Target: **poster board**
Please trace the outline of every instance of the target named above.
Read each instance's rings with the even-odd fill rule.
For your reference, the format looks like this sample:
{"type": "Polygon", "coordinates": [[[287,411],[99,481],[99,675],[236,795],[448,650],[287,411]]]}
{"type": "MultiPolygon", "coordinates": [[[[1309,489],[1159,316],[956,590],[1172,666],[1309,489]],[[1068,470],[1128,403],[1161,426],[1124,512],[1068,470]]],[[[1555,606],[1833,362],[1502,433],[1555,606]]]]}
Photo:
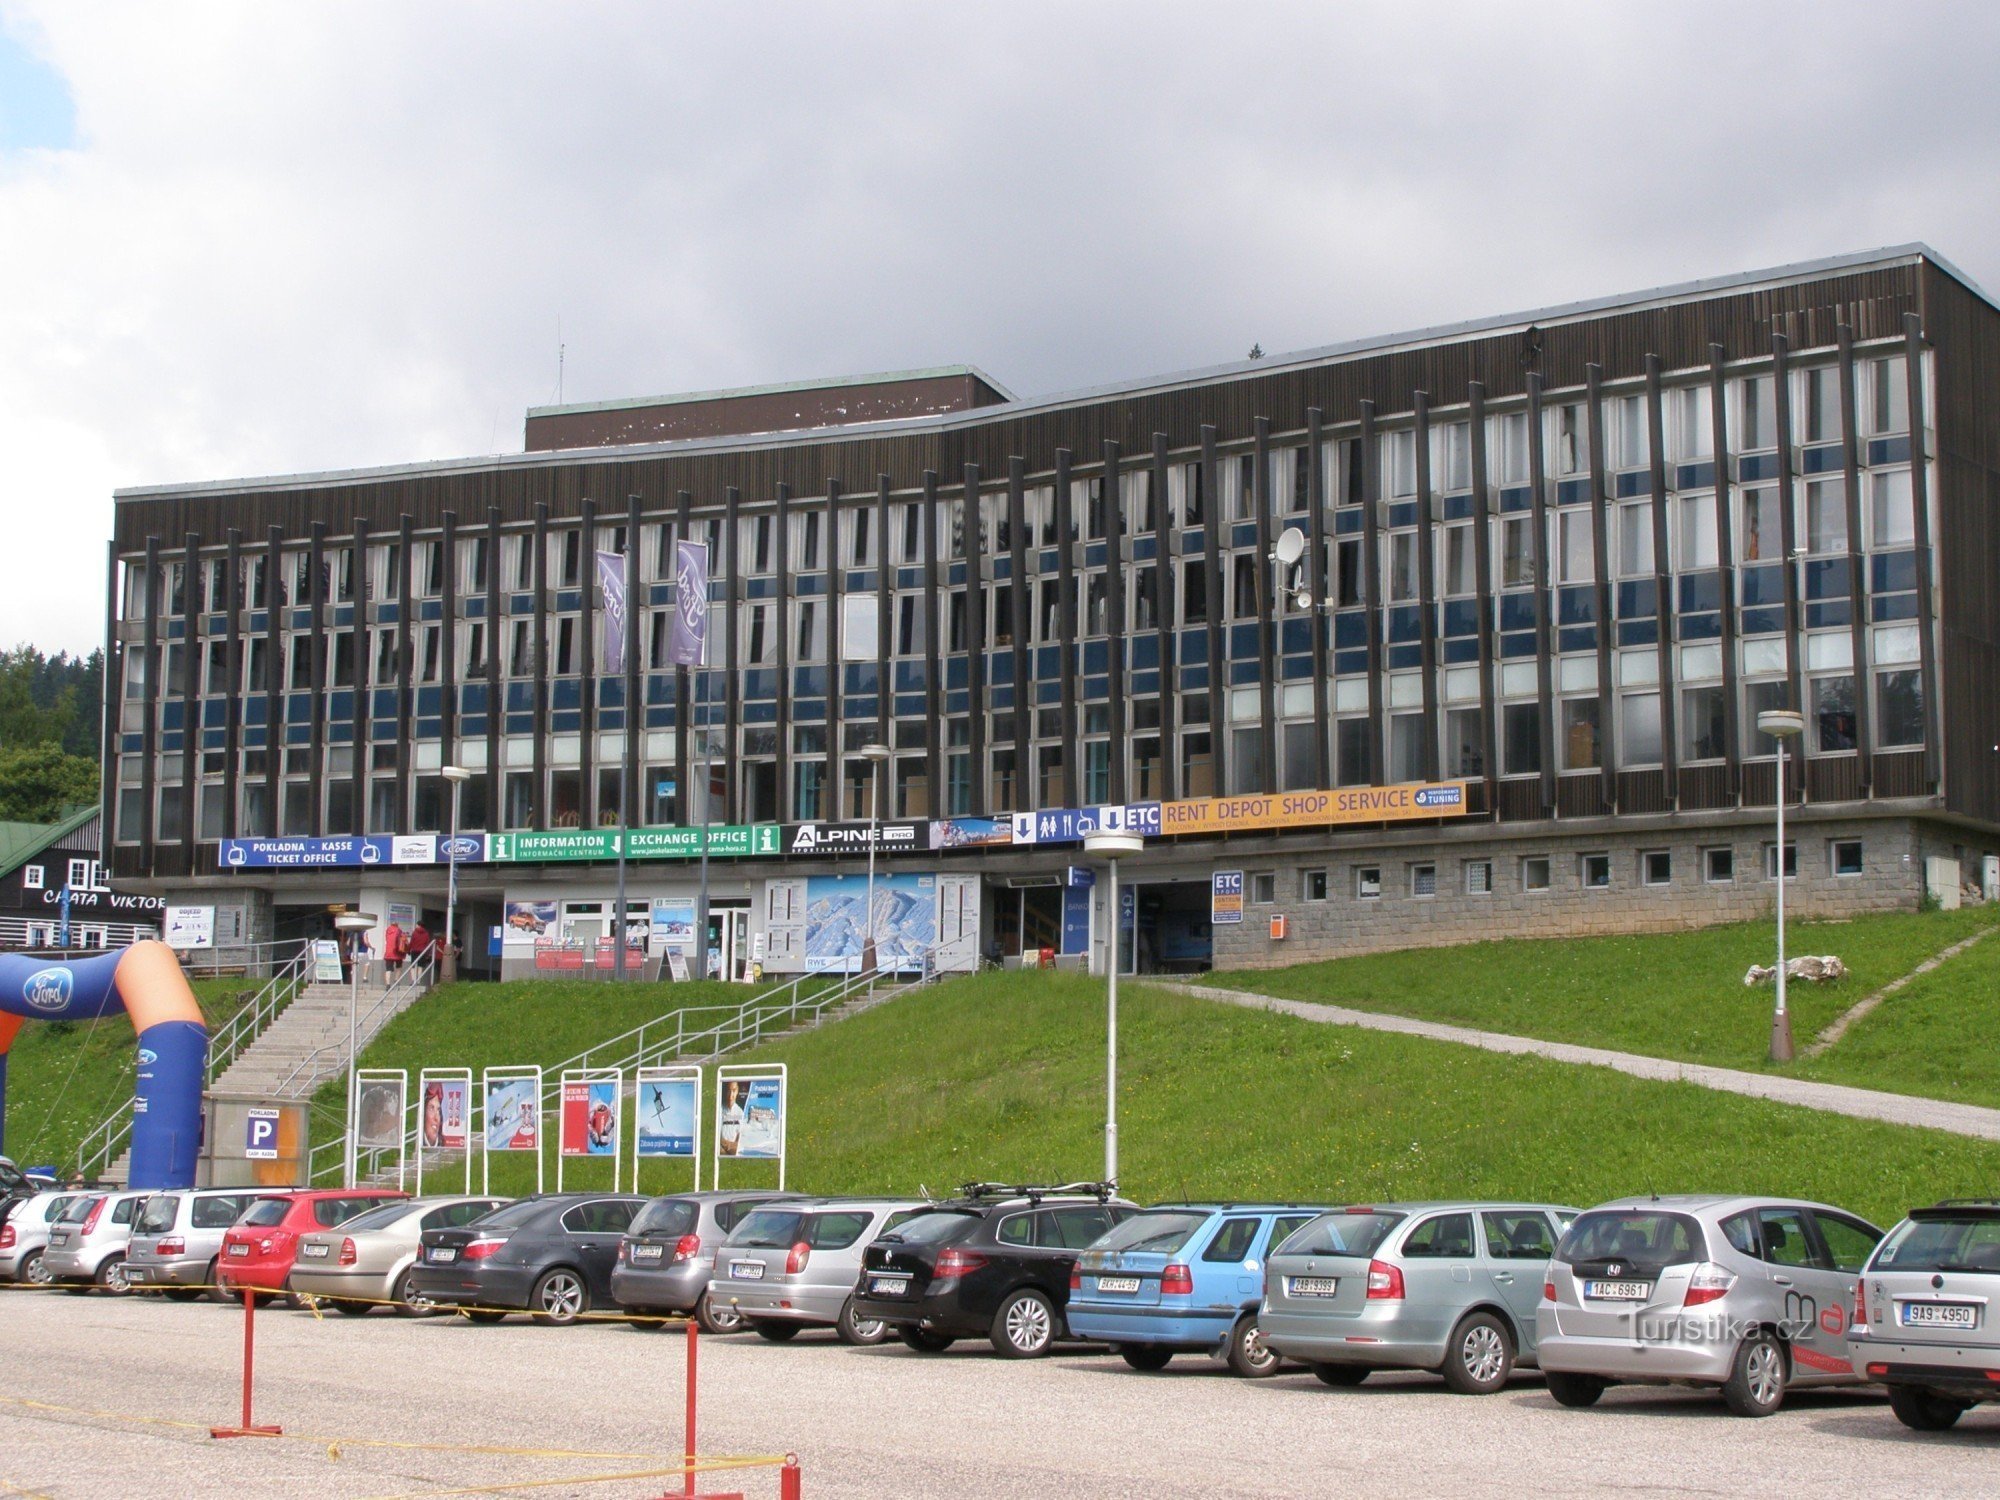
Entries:
{"type": "Polygon", "coordinates": [[[788,1070],[785,1064],[724,1065],[716,1070],[717,1104],[710,1185],[720,1187],[720,1169],[725,1160],[778,1162],[778,1189],[784,1189],[786,1172],[787,1120],[789,1101],[788,1070]]]}
{"type": "Polygon", "coordinates": [[[480,1127],[482,1150],[482,1192],[490,1192],[490,1158],[495,1151],[533,1151],[536,1157],[536,1193],[544,1190],[544,1171],[541,1138],[542,1069],[538,1066],[489,1067],[482,1073],[480,1127]]]}
{"type": "Polygon", "coordinates": [[[670,1065],[637,1068],[635,1075],[632,1134],[632,1191],[640,1191],[639,1173],[642,1158],[692,1160],[694,1171],[693,1191],[701,1190],[702,1094],[703,1070],[699,1065],[670,1065]]]}
{"type": "Polygon", "coordinates": [[[417,1104],[416,1139],[415,1196],[424,1195],[426,1160],[447,1158],[456,1152],[463,1160],[463,1193],[471,1194],[472,1069],[468,1068],[427,1068],[420,1071],[417,1104]]]}
{"type": "Polygon", "coordinates": [[[380,1170],[383,1156],[394,1153],[398,1191],[403,1189],[408,1160],[408,1072],[403,1069],[360,1069],[356,1074],[355,1095],[349,1107],[356,1177],[380,1170]]]}
{"type": "Polygon", "coordinates": [[[619,1146],[624,1073],[615,1067],[565,1070],[560,1076],[556,1192],[564,1191],[564,1166],[570,1158],[609,1159],[613,1168],[612,1192],[622,1190],[622,1159],[619,1146]]]}
{"type": "Polygon", "coordinates": [[[177,905],[166,907],[163,912],[162,933],[166,945],[177,950],[209,949],[214,946],[215,910],[214,906],[194,906],[177,905]]]}

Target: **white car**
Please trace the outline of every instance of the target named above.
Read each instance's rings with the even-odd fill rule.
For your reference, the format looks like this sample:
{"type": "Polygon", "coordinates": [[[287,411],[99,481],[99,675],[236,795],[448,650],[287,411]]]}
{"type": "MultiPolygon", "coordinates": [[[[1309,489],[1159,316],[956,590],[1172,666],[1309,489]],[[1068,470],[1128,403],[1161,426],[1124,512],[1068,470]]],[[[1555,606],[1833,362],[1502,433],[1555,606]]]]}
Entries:
{"type": "Polygon", "coordinates": [[[19,1203],[0,1228],[0,1277],[38,1285],[46,1284],[52,1279],[43,1260],[53,1222],[84,1193],[73,1191],[44,1191],[19,1203]]]}
{"type": "Polygon", "coordinates": [[[120,1294],[130,1289],[122,1271],[136,1220],[150,1193],[142,1190],[84,1194],[71,1204],[52,1225],[43,1262],[51,1281],[79,1290],[95,1285],[120,1294]]]}

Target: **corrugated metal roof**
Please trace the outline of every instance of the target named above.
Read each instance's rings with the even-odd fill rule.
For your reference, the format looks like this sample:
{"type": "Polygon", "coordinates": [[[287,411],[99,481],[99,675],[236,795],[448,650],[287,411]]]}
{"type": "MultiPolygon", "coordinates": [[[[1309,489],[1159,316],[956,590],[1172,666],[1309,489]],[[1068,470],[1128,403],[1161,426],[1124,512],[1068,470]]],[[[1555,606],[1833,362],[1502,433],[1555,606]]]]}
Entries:
{"type": "Polygon", "coordinates": [[[85,828],[99,816],[99,807],[89,804],[55,825],[18,822],[0,822],[0,874],[7,874],[85,828]]]}

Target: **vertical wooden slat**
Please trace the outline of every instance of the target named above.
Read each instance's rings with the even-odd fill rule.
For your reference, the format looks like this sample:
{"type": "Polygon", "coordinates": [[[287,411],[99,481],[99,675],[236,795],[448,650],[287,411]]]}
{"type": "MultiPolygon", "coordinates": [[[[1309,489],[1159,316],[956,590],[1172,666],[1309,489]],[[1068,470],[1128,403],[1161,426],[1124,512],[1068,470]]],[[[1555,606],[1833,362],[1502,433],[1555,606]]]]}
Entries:
{"type": "Polygon", "coordinates": [[[1368,780],[1372,785],[1384,783],[1384,634],[1381,553],[1382,482],[1375,428],[1376,405],[1371,399],[1359,402],[1360,430],[1358,445],[1364,513],[1363,550],[1363,600],[1367,623],[1368,706],[1368,780]]]}
{"type": "Polygon", "coordinates": [[[1072,453],[1065,447],[1055,452],[1053,505],[1057,540],[1059,592],[1058,620],[1062,648],[1059,653],[1062,807],[1075,808],[1081,803],[1080,755],[1081,749],[1078,719],[1078,670],[1081,645],[1076,598],[1075,541],[1076,530],[1072,490],[1072,453]]]}
{"type": "Polygon", "coordinates": [[[1315,729],[1314,758],[1315,787],[1332,787],[1331,742],[1332,726],[1330,685],[1332,674],[1329,638],[1332,616],[1332,581],[1328,564],[1326,520],[1327,502],[1322,409],[1316,406],[1307,409],[1307,447],[1302,459],[1308,466],[1308,564],[1303,574],[1312,603],[1306,612],[1311,640],[1313,716],[1315,729]]]}
{"type": "Polygon", "coordinates": [[[1229,792],[1228,768],[1230,759],[1227,687],[1226,633],[1223,626],[1224,591],[1220,555],[1222,529],[1226,524],[1221,508],[1215,425],[1205,424],[1201,427],[1200,478],[1204,500],[1204,543],[1207,601],[1206,621],[1211,779],[1214,794],[1225,795],[1229,792]]]}
{"type": "Polygon", "coordinates": [[[1033,809],[1041,805],[1033,760],[1033,722],[1037,709],[1037,694],[1030,670],[1032,655],[1028,642],[1029,625],[1034,615],[1030,592],[1032,586],[1027,569],[1028,541],[1025,514],[1025,459],[1017,454],[1009,457],[1007,500],[1010,530],[1012,588],[1015,770],[1014,810],[1033,809]]]}
{"type": "Polygon", "coordinates": [[[1122,805],[1127,799],[1127,768],[1131,753],[1126,714],[1126,650],[1130,633],[1126,627],[1125,598],[1124,527],[1120,444],[1108,438],[1102,442],[1103,468],[1103,511],[1105,518],[1106,592],[1108,676],[1108,718],[1109,802],[1122,805]]]}
{"type": "Polygon", "coordinates": [[[1492,504],[1485,404],[1486,388],[1480,381],[1468,383],[1471,473],[1473,488],[1477,606],[1479,614],[1478,645],[1478,667],[1480,676],[1481,756],[1487,787],[1487,807],[1498,807],[1494,789],[1499,775],[1497,711],[1496,704],[1496,643],[1497,625],[1492,548],[1492,504]]]}
{"type": "Polygon", "coordinates": [[[1273,487],[1271,481],[1270,419],[1260,414],[1253,423],[1254,441],[1252,503],[1256,546],[1254,601],[1257,613],[1256,621],[1259,670],[1260,749],[1257,790],[1271,793],[1279,789],[1276,700],[1284,691],[1276,644],[1276,616],[1272,556],[1273,487]]]}
{"type": "Polygon", "coordinates": [[[1413,392],[1414,432],[1418,517],[1416,541],[1419,567],[1420,653],[1424,731],[1419,773],[1426,782],[1438,780],[1440,733],[1437,669],[1437,629],[1438,591],[1435,566],[1435,549],[1439,533],[1430,456],[1430,397],[1426,391],[1413,392]]]}
{"type": "MultiPolygon", "coordinates": [[[[1800,588],[1797,488],[1788,340],[1783,333],[1772,334],[1775,417],[1782,544],[1784,552],[1784,614],[1786,634],[1786,674],[1789,704],[1798,712],[1805,712],[1803,673],[1803,615],[1800,588]]],[[[1780,742],[1778,751],[1792,762],[1790,774],[1801,798],[1809,795],[1805,777],[1805,735],[1780,742]]]]}
{"type": "MultiPolygon", "coordinates": [[[[986,618],[991,590],[985,573],[991,556],[984,521],[980,466],[971,462],[962,466],[964,519],[960,530],[966,594],[967,728],[969,775],[969,813],[988,816],[994,811],[991,800],[987,728],[989,705],[986,668],[987,642],[986,618]]],[[[948,798],[941,810],[950,812],[948,798]]]]}
{"type": "Polygon", "coordinates": [[[1590,488],[1597,625],[1596,646],[1600,731],[1600,798],[1603,809],[1617,810],[1617,770],[1622,762],[1612,657],[1616,627],[1611,580],[1610,513],[1607,446],[1603,404],[1601,366],[1593,362],[1585,366],[1590,453],[1590,488]]]}
{"type": "Polygon", "coordinates": [[[1555,570],[1551,567],[1545,441],[1542,401],[1543,385],[1539,371],[1527,374],[1529,456],[1531,484],[1535,593],[1535,620],[1542,807],[1544,815],[1552,814],[1556,806],[1554,662],[1550,610],[1555,570]]]}
{"type": "Polygon", "coordinates": [[[1937,693],[1936,602],[1929,493],[1930,425],[1926,419],[1924,368],[1925,339],[1921,317],[1912,312],[1904,318],[1904,350],[1906,359],[1911,447],[1911,468],[1917,572],[1920,661],[1924,719],[1924,760],[1927,791],[1942,791],[1941,716],[1937,693]]]}
{"type": "Polygon", "coordinates": [[[1842,435],[1842,457],[1847,537],[1846,553],[1856,746],[1859,791],[1863,799],[1873,795],[1872,720],[1869,689],[1868,623],[1865,580],[1866,552],[1864,547],[1857,389],[1853,329],[1844,320],[1837,327],[1842,435]]]}
{"type": "Polygon", "coordinates": [[[601,823],[596,772],[596,757],[599,722],[598,682],[595,619],[597,611],[596,548],[597,520],[595,500],[588,496],[582,498],[578,526],[579,583],[578,658],[580,703],[579,826],[593,829],[601,823]]]}
{"type": "Polygon", "coordinates": [[[797,821],[793,782],[793,681],[791,565],[789,539],[791,508],[791,486],[781,481],[775,486],[774,548],[777,679],[776,718],[777,819],[782,822],[797,821]]]}
{"type": "Polygon", "coordinates": [[[1721,645],[1725,718],[1726,773],[1732,802],[1741,806],[1745,791],[1742,770],[1742,739],[1740,717],[1740,663],[1737,643],[1740,597],[1735,558],[1733,465],[1730,457],[1725,349],[1720,344],[1710,344],[1709,367],[1719,578],[1721,601],[1721,645]]]}

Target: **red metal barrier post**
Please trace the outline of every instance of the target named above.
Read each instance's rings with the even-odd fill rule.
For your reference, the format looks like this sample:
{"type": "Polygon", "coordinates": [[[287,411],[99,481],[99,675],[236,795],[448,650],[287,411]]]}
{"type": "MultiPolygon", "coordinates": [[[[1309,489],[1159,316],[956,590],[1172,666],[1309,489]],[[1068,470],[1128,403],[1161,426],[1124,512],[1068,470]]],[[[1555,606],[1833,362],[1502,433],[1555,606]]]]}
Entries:
{"type": "Polygon", "coordinates": [[[698,1370],[697,1347],[697,1322],[691,1317],[686,1324],[686,1385],[685,1448],[684,1497],[695,1496],[695,1464],[697,1449],[697,1392],[698,1370]]]}
{"type": "Polygon", "coordinates": [[[276,1425],[258,1425],[253,1422],[252,1401],[254,1366],[254,1325],[255,1293],[252,1289],[244,1288],[244,1336],[241,1423],[235,1427],[210,1427],[210,1435],[215,1439],[242,1437],[274,1437],[281,1434],[282,1428],[276,1425]]]}

